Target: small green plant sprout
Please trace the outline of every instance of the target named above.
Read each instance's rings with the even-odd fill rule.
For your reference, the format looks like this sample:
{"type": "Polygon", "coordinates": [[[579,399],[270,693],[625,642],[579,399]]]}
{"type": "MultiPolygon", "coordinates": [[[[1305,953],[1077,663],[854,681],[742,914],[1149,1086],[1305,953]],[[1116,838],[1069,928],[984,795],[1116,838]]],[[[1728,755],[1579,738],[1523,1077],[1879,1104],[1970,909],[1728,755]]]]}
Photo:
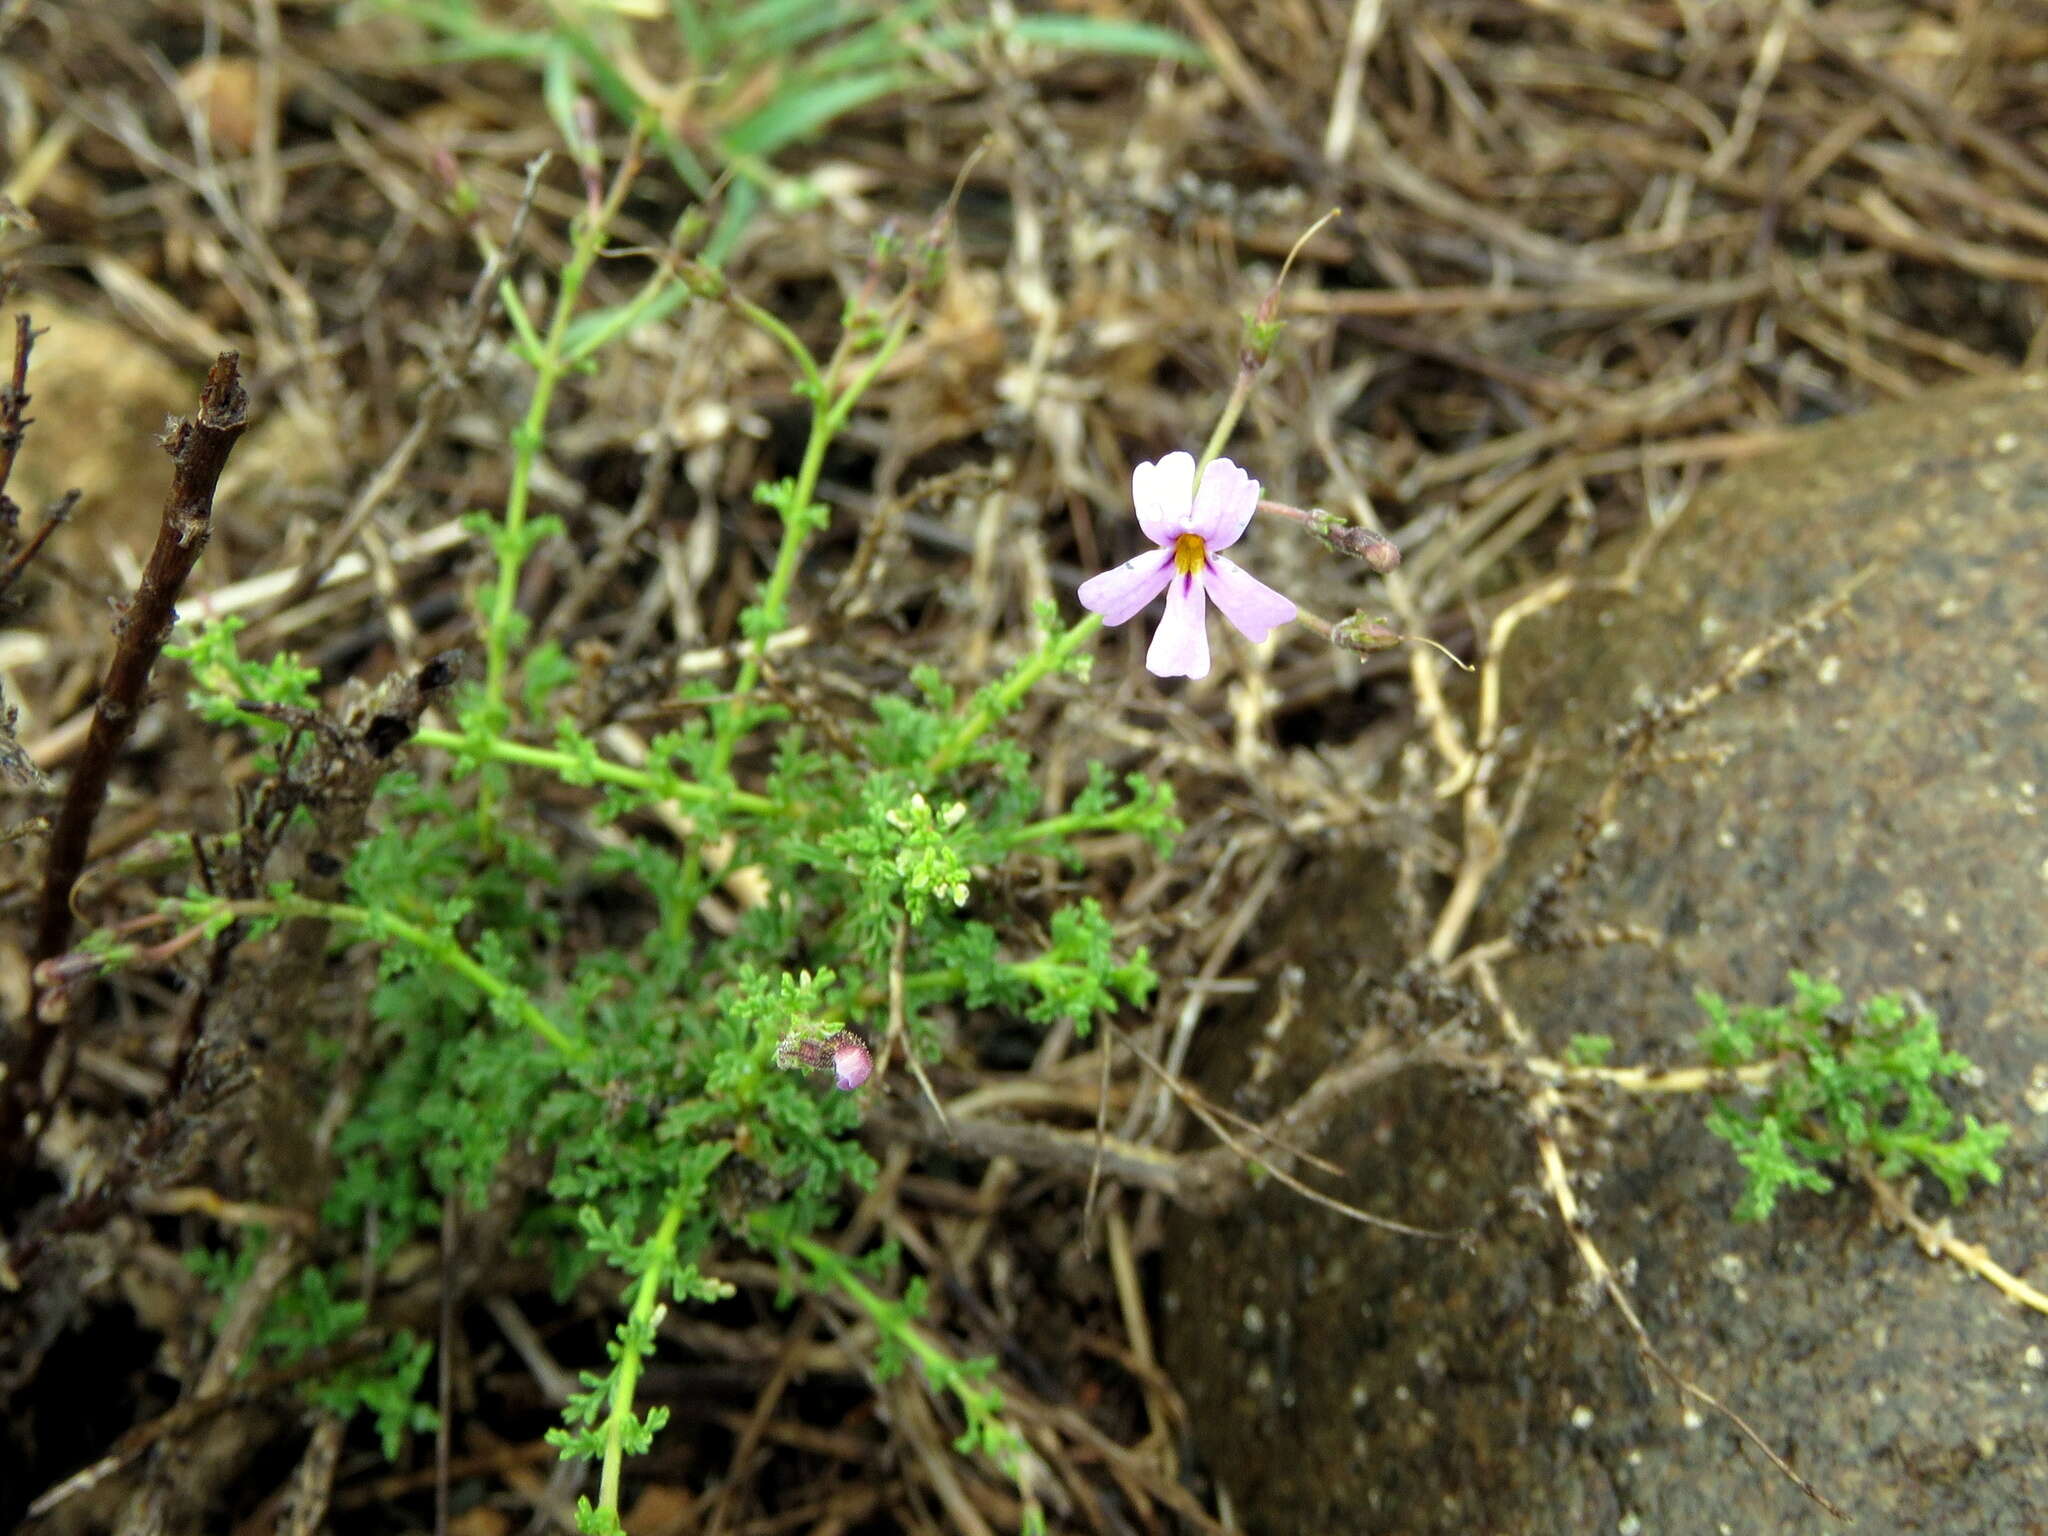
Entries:
{"type": "Polygon", "coordinates": [[[1565,1060],[1568,1065],[1581,1068],[1595,1068],[1604,1066],[1613,1053],[1615,1043],[1611,1036],[1600,1034],[1575,1034],[1570,1039],[1565,1050],[1565,1060]]]}
{"type": "MultiPolygon", "coordinates": [[[[310,1405],[347,1418],[360,1411],[371,1417],[386,1457],[395,1459],[406,1434],[431,1430],[437,1422],[435,1413],[416,1399],[432,1355],[431,1344],[402,1329],[379,1341],[363,1338],[369,1319],[369,1303],[339,1295],[335,1281],[320,1267],[302,1269],[276,1297],[262,1319],[242,1369],[293,1367],[329,1355],[337,1363],[300,1383],[299,1396],[310,1405]]],[[[266,1242],[264,1229],[249,1228],[238,1252],[188,1251],[185,1262],[207,1288],[225,1298],[246,1283],[266,1242]]]]}
{"type": "MultiPolygon", "coordinates": [[[[241,656],[236,638],[247,625],[243,618],[230,616],[185,633],[183,641],[166,646],[166,656],[184,662],[194,682],[186,701],[200,718],[217,727],[242,727],[265,741],[283,741],[292,734],[291,718],[308,714],[318,705],[314,692],[320,673],[286,652],[262,662],[241,656]]],[[[259,753],[254,766],[267,773],[279,767],[271,755],[259,753]]]]}
{"type": "Polygon", "coordinates": [[[1965,1115],[1960,1129],[1935,1084],[1974,1071],[1968,1058],[1944,1048],[1936,1018],[1891,994],[1874,995],[1857,1011],[1844,1010],[1840,989],[1794,970],[1790,1004],[1736,1009],[1704,989],[1696,995],[1710,1022],[1700,1041],[1713,1067],[1725,1069],[1772,1062],[1777,1065],[1753,1107],[1717,1099],[1706,1124],[1730,1145],[1749,1177],[1733,1213],[1739,1221],[1758,1221],[1770,1216],[1782,1191],[1797,1189],[1825,1192],[1833,1186],[1826,1167],[1863,1166],[1880,1179],[1892,1179],[1918,1166],[1936,1177],[1956,1204],[1964,1199],[1972,1177],[1995,1185],[2003,1175],[1996,1158],[2012,1130],[1965,1115]]]}

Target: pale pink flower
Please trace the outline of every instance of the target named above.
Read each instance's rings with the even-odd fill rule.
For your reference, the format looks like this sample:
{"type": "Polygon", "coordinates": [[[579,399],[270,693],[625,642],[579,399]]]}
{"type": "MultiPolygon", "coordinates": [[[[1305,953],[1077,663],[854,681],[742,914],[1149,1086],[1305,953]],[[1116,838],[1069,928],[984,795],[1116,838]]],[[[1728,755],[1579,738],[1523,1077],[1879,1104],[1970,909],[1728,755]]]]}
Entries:
{"type": "Polygon", "coordinates": [[[1204,601],[1211,600],[1250,641],[1263,641],[1272,629],[1297,617],[1296,605],[1217,552],[1239,541],[1259,504],[1260,485],[1228,458],[1211,461],[1196,488],[1194,457],[1184,451],[1136,466],[1132,482],[1136,513],[1142,530],[1158,547],[1082,584],[1078,595],[1083,606],[1101,615],[1110,627],[1127,622],[1164,590],[1166,609],[1146,655],[1146,665],[1156,676],[1202,678],[1210,668],[1204,601]]]}

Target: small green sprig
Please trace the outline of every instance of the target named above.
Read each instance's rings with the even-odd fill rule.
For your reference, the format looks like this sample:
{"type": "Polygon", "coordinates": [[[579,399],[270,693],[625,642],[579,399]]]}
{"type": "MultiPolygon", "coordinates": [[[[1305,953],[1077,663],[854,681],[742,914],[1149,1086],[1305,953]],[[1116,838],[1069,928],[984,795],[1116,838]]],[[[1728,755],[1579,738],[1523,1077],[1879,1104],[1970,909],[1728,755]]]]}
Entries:
{"type": "MultiPolygon", "coordinates": [[[[529,518],[533,485],[546,441],[547,424],[556,391],[589,351],[572,344],[584,286],[604,253],[613,226],[639,167],[637,138],[616,170],[609,186],[571,224],[569,256],[556,276],[544,333],[536,325],[511,277],[502,280],[499,291],[506,314],[520,338],[534,378],[524,414],[510,435],[510,481],[503,507],[497,514],[472,514],[467,525],[488,543],[498,565],[484,613],[485,674],[480,695],[464,710],[467,733],[483,741],[503,734],[511,719],[506,699],[512,652],[526,634],[526,624],[515,605],[525,561],[545,539],[562,532],[558,518],[529,518]]],[[[661,288],[672,284],[664,268],[654,278],[661,288]]]]}
{"type": "MultiPolygon", "coordinates": [[[[438,1415],[417,1400],[433,1346],[401,1329],[374,1352],[352,1358],[302,1385],[299,1393],[307,1403],[346,1418],[363,1411],[371,1416],[387,1459],[396,1459],[405,1435],[434,1429],[438,1415]]],[[[369,1320],[367,1303],[346,1297],[325,1268],[303,1268],[281,1289],[266,1312],[238,1370],[245,1375],[259,1368],[290,1367],[324,1351],[345,1351],[369,1320]]],[[[208,1288],[226,1301],[249,1279],[267,1237],[262,1228],[249,1228],[236,1251],[221,1253],[197,1250],[187,1254],[187,1264],[208,1288]]]]}
{"type": "Polygon", "coordinates": [[[1615,1043],[1612,1037],[1604,1034],[1581,1033],[1573,1035],[1567,1043],[1564,1058],[1567,1065],[1580,1068],[1597,1068],[1606,1065],[1614,1050],[1615,1043]]]}
{"type": "Polygon", "coordinates": [[[1023,1531],[1041,1534],[1045,1528],[1043,1509],[1034,1492],[1031,1453],[1022,1435],[1005,1416],[1002,1392],[988,1383],[995,1366],[990,1357],[961,1361],[935,1343],[918,1324],[923,1310],[924,1286],[914,1279],[901,1300],[892,1300],[875,1290],[842,1253],[809,1237],[791,1234],[785,1239],[788,1249],[808,1266],[815,1287],[848,1298],[876,1325],[882,1343],[877,1362],[877,1375],[886,1380],[910,1360],[916,1361],[932,1394],[952,1396],[959,1405],[965,1426],[953,1445],[962,1455],[985,1454],[1018,1488],[1024,1507],[1023,1531]]]}
{"type": "MultiPolygon", "coordinates": [[[[294,654],[282,653],[262,662],[241,656],[237,640],[247,621],[235,615],[193,627],[182,641],[166,646],[166,656],[185,662],[194,682],[186,700],[202,720],[219,727],[241,727],[270,742],[288,737],[292,726],[265,709],[309,712],[317,703],[313,690],[319,682],[319,670],[302,664],[294,654]]],[[[274,772],[279,765],[267,751],[258,756],[257,768],[274,772]]]]}
{"type": "Polygon", "coordinates": [[[1707,1119],[1710,1130],[1728,1142],[1749,1178],[1733,1212],[1740,1221],[1764,1220],[1786,1190],[1828,1191],[1833,1185],[1827,1167],[1862,1162],[1880,1177],[1893,1178],[1917,1166],[1936,1176],[1956,1204],[1965,1199],[1972,1178],[1995,1184],[2003,1175],[1996,1158],[2012,1128],[1964,1115],[1961,1126],[1935,1085],[1974,1070],[1968,1058],[1944,1048],[1935,1016],[1913,1011],[1896,995],[1873,996],[1856,1012],[1843,1012],[1840,989],[1796,971],[1789,975],[1794,997],[1785,1006],[1733,1008],[1709,991],[1697,994],[1710,1022],[1700,1041],[1712,1065],[1725,1069],[1772,1061],[1778,1066],[1753,1106],[1718,1099],[1707,1119]]]}

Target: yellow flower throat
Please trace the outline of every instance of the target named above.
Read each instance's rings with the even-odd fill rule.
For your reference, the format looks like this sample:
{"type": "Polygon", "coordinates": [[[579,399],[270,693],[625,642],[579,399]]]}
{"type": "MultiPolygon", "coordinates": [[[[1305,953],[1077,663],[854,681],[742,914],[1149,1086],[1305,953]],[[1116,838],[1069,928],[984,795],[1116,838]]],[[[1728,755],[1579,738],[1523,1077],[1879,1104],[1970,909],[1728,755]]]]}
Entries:
{"type": "Polygon", "coordinates": [[[1206,543],[1202,536],[1190,532],[1183,533],[1176,538],[1173,548],[1175,569],[1181,575],[1190,576],[1202,570],[1206,562],[1206,543]]]}

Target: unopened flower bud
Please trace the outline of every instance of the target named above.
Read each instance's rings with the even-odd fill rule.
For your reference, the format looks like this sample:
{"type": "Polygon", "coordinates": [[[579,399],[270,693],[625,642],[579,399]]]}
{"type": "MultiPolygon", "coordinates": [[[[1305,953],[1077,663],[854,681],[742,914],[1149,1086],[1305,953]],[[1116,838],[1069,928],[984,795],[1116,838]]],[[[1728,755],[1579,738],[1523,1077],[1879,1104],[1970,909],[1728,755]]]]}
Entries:
{"type": "Polygon", "coordinates": [[[474,223],[479,211],[480,198],[474,183],[465,176],[454,153],[444,146],[438,146],[432,151],[431,166],[445,193],[444,206],[466,223],[474,223]]]}
{"type": "Polygon", "coordinates": [[[45,1023],[56,1023],[66,1018],[75,991],[101,974],[105,966],[105,956],[84,950],[73,950],[38,963],[32,970],[32,979],[38,1020],[45,1023]]]}
{"type": "Polygon", "coordinates": [[[1334,625],[1330,637],[1334,644],[1364,654],[1369,654],[1394,648],[1401,644],[1401,636],[1386,621],[1373,619],[1361,612],[1356,613],[1334,625]]]}
{"type": "Polygon", "coordinates": [[[1373,571],[1382,575],[1398,567],[1402,558],[1398,546],[1378,533],[1327,513],[1313,513],[1312,530],[1321,542],[1334,551],[1363,559],[1373,571]]]}
{"type": "Polygon", "coordinates": [[[775,1064],[782,1069],[834,1072],[836,1088],[849,1092],[863,1085],[872,1072],[872,1056],[865,1042],[853,1031],[842,1029],[825,1035],[797,1032],[784,1037],[777,1045],[775,1064]]]}

